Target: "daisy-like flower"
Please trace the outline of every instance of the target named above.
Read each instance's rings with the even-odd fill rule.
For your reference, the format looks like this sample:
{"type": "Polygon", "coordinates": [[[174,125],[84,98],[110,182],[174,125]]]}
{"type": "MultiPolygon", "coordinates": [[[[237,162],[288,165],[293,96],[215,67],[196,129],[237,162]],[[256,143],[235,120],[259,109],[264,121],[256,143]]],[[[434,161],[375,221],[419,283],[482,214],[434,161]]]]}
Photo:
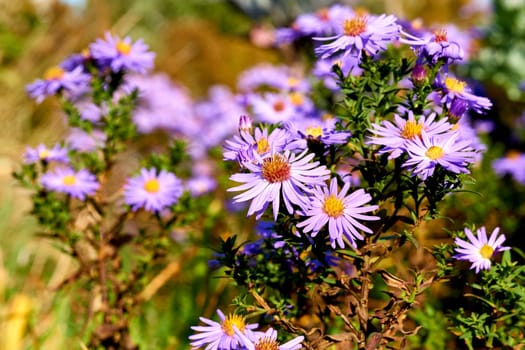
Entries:
{"type": "Polygon", "coordinates": [[[496,254],[502,251],[508,250],[511,248],[502,245],[506,238],[503,234],[499,235],[500,228],[496,226],[488,239],[485,226],[476,230],[476,236],[467,228],[463,229],[469,241],[456,237],[455,242],[458,247],[454,249],[456,253],[453,257],[459,260],[466,260],[472,263],[471,269],[475,269],[476,273],[484,269],[489,270],[491,266],[491,258],[496,254]]]}
{"type": "Polygon", "coordinates": [[[442,90],[443,94],[441,101],[443,103],[450,109],[453,102],[457,99],[465,102],[469,108],[479,113],[483,113],[492,107],[492,102],[487,98],[474,95],[471,91],[466,82],[458,79],[451,75],[443,75],[436,77],[436,85],[442,90]]]}
{"type": "Polygon", "coordinates": [[[341,249],[345,247],[344,239],[347,239],[353,247],[357,247],[356,240],[363,240],[363,236],[358,231],[358,229],[367,233],[373,233],[373,231],[357,220],[364,220],[368,221],[375,220],[379,220],[379,216],[367,215],[363,214],[369,212],[376,210],[379,206],[375,205],[363,206],[373,198],[362,189],[359,189],[349,195],[347,195],[351,183],[346,183],[338,193],[337,178],[332,178],[329,188],[325,187],[317,187],[314,192],[309,205],[305,210],[304,215],[310,217],[299,223],[297,227],[304,227],[303,231],[307,233],[311,232],[311,236],[314,237],[318,234],[320,230],[328,224],[328,228],[331,246],[335,249],[338,245],[341,249]]]}
{"type": "Polygon", "coordinates": [[[181,180],[171,173],[163,170],[159,172],[154,168],[148,169],[142,168],[139,175],[129,179],[124,188],[124,199],[126,204],[130,205],[133,211],[143,208],[148,211],[155,212],[159,212],[163,209],[176,203],[183,192],[183,188],[181,180]]]}
{"type": "Polygon", "coordinates": [[[476,157],[476,152],[472,149],[470,140],[459,140],[460,133],[455,132],[431,137],[422,132],[421,138],[417,138],[407,143],[408,159],[403,166],[408,168],[415,174],[419,176],[422,180],[426,180],[426,178],[433,175],[435,168],[439,165],[449,171],[456,173],[469,173],[467,166],[475,161],[476,157]]]}
{"type": "Polygon", "coordinates": [[[98,66],[103,67],[109,67],[114,72],[118,72],[124,70],[144,74],[153,67],[155,54],[149,51],[148,46],[140,39],[133,44],[130,37],[126,37],[122,40],[120,37],[111,35],[108,31],[105,34],[105,40],[101,39],[97,39],[94,43],[90,44],[89,48],[91,57],[95,60],[98,66]]]}
{"type": "Polygon", "coordinates": [[[90,75],[84,73],[82,67],[78,67],[71,71],[67,71],[59,66],[48,68],[44,74],[43,79],[38,79],[34,82],[26,86],[26,90],[30,97],[34,99],[39,103],[43,101],[46,97],[55,95],[59,93],[64,92],[73,97],[79,95],[89,89],[90,75]]]}
{"type": "Polygon", "coordinates": [[[99,187],[99,183],[96,178],[96,176],[83,169],[77,172],[71,168],[56,168],[55,170],[43,174],[40,179],[41,183],[46,189],[67,194],[72,197],[84,200],[86,196],[93,195],[99,187]]]}
{"type": "Polygon", "coordinates": [[[338,54],[343,54],[343,57],[350,55],[360,58],[364,49],[367,54],[374,55],[380,51],[384,51],[387,45],[397,39],[400,31],[400,27],[397,23],[397,18],[392,15],[383,15],[378,16],[372,15],[358,15],[352,18],[348,18],[344,19],[338,29],[339,33],[337,35],[329,37],[315,37],[314,40],[322,41],[335,40],[329,43],[321,45],[315,49],[315,52],[320,58],[325,59],[338,54]]]}
{"type": "Polygon", "coordinates": [[[287,150],[282,153],[273,153],[263,158],[259,156],[257,162],[244,164],[251,173],[239,173],[232,175],[230,179],[244,184],[228,189],[228,191],[245,191],[233,197],[235,202],[252,201],[248,210],[248,215],[256,214],[257,220],[261,217],[269,204],[273,204],[274,221],[277,219],[282,196],[288,213],[294,214],[293,203],[303,209],[309,202],[308,196],[315,185],[323,185],[330,172],[325,166],[319,166],[319,162],[311,162],[315,154],[309,154],[305,151],[298,155],[287,150]]]}
{"type": "Polygon", "coordinates": [[[247,324],[244,317],[236,314],[230,314],[226,317],[221,310],[217,309],[217,313],[220,319],[220,323],[200,316],[200,320],[207,326],[192,326],[191,329],[199,333],[194,334],[189,337],[192,346],[196,348],[201,348],[205,346],[205,350],[222,350],[239,349],[243,348],[240,344],[241,336],[250,341],[254,338],[254,334],[253,329],[257,328],[259,324],[247,324]]]}
{"type": "Polygon", "coordinates": [[[307,142],[319,142],[325,145],[343,144],[347,143],[351,133],[346,131],[338,131],[335,129],[336,119],[331,116],[327,116],[323,118],[305,118],[297,120],[293,122],[286,123],[286,127],[291,133],[292,141],[288,144],[287,148],[292,149],[299,149],[303,150],[307,148],[307,142]]]}
{"type": "Polygon", "coordinates": [[[296,109],[289,95],[285,94],[270,93],[266,93],[262,95],[253,95],[249,100],[253,108],[253,116],[259,121],[270,123],[278,123],[290,120],[296,116],[296,109]]]}
{"type": "Polygon", "coordinates": [[[304,339],[304,336],[299,336],[283,344],[280,344],[277,338],[278,332],[272,328],[270,328],[263,332],[256,333],[252,340],[250,339],[243,334],[237,329],[235,329],[236,334],[240,337],[242,343],[247,350],[298,350],[303,348],[301,343],[304,339]]]}
{"type": "Polygon", "coordinates": [[[525,154],[515,150],[510,150],[504,157],[497,159],[492,162],[492,167],[497,175],[502,176],[506,175],[506,174],[510,175],[513,179],[522,184],[525,184],[525,154]]]}
{"type": "Polygon", "coordinates": [[[53,148],[49,149],[43,144],[39,144],[36,148],[27,148],[24,154],[24,162],[27,164],[32,164],[40,162],[48,162],[52,161],[64,163],[66,164],[69,163],[68,151],[67,148],[63,147],[59,144],[56,144],[53,148]]]}
{"type": "Polygon", "coordinates": [[[432,114],[428,116],[421,115],[417,119],[411,111],[408,111],[408,119],[404,119],[398,115],[394,115],[394,124],[390,121],[386,120],[379,124],[373,124],[370,131],[375,135],[367,138],[367,144],[375,144],[385,146],[377,153],[390,153],[389,159],[393,159],[398,157],[406,151],[408,142],[415,139],[420,138],[423,131],[429,137],[441,134],[449,131],[452,126],[446,119],[435,121],[436,114],[432,114]]]}
{"type": "Polygon", "coordinates": [[[402,42],[411,45],[420,57],[419,60],[423,59],[432,64],[436,64],[440,59],[445,61],[446,65],[458,60],[462,60],[464,56],[464,52],[461,46],[456,41],[449,41],[446,29],[438,29],[422,38],[415,37],[408,33],[404,32],[403,31],[404,37],[399,40],[402,42]]]}

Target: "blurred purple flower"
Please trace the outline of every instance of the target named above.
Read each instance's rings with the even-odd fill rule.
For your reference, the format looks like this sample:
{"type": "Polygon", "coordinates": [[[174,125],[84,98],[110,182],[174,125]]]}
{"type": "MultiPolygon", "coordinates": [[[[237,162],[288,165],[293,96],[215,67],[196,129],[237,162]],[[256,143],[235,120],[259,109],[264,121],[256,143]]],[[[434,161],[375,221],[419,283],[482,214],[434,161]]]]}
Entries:
{"type": "Polygon", "coordinates": [[[68,150],[64,147],[59,144],[55,144],[52,149],[48,149],[43,143],[34,148],[27,147],[24,156],[24,164],[32,164],[40,162],[48,162],[52,161],[59,162],[66,164],[69,163],[68,150]]]}
{"type": "Polygon", "coordinates": [[[492,167],[497,175],[502,176],[508,174],[515,180],[519,183],[525,185],[525,154],[517,151],[512,150],[506,153],[505,157],[497,159],[492,162],[492,167]]]}
{"type": "Polygon", "coordinates": [[[468,107],[478,113],[483,113],[492,107],[492,103],[488,98],[477,96],[471,93],[471,91],[466,82],[459,80],[451,75],[439,75],[436,78],[436,86],[442,90],[443,94],[441,101],[450,109],[453,102],[458,99],[467,103],[468,107]]]}
{"type": "Polygon", "coordinates": [[[44,78],[27,85],[26,90],[30,97],[34,99],[39,103],[43,101],[46,97],[55,95],[58,93],[65,92],[68,98],[73,98],[87,91],[89,88],[90,75],[84,73],[81,67],[78,67],[71,71],[67,71],[60,67],[56,66],[48,69],[44,74],[44,78]]]}
{"type": "Polygon", "coordinates": [[[99,187],[99,183],[94,175],[83,169],[77,172],[71,168],[64,168],[60,167],[53,170],[42,175],[40,181],[41,183],[46,189],[67,194],[74,198],[84,200],[86,196],[93,195],[99,187]]]}
{"type": "Polygon", "coordinates": [[[66,143],[69,148],[81,152],[90,152],[95,150],[104,146],[106,141],[106,134],[102,131],[97,129],[93,129],[90,133],[78,128],[71,128],[67,137],[66,138],[66,143]]]}
{"type": "Polygon", "coordinates": [[[331,116],[322,118],[308,118],[298,119],[291,122],[285,123],[286,129],[290,131],[291,136],[290,141],[287,146],[288,149],[294,149],[303,150],[307,149],[307,141],[319,142],[325,145],[343,144],[347,143],[351,133],[346,131],[336,131],[336,119],[331,116]]]}

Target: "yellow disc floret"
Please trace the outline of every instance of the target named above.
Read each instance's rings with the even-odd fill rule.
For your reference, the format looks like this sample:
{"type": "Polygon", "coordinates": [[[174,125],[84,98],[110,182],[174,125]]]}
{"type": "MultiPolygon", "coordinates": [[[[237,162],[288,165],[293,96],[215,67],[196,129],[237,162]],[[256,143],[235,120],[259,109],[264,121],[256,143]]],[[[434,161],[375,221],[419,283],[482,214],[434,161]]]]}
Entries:
{"type": "Polygon", "coordinates": [[[150,193],[156,193],[159,191],[160,187],[160,185],[158,179],[155,178],[147,180],[144,184],[144,190],[145,190],[150,193]]]}
{"type": "Polygon", "coordinates": [[[441,158],[444,154],[444,152],[442,148],[438,146],[432,146],[430,147],[429,147],[425,154],[426,156],[432,160],[435,160],[441,158]]]}
{"type": "Polygon", "coordinates": [[[326,197],[324,202],[323,209],[326,214],[331,217],[336,218],[342,215],[344,211],[345,207],[344,204],[341,199],[337,198],[335,195],[331,195],[327,197],[326,197]]]}
{"type": "Polygon", "coordinates": [[[232,336],[236,333],[235,332],[233,326],[235,326],[239,331],[244,332],[245,328],[245,320],[242,316],[234,314],[229,314],[222,323],[221,325],[222,329],[227,335],[232,336]]]}
{"type": "Polygon", "coordinates": [[[270,158],[264,159],[262,166],[262,175],[264,179],[271,183],[282,182],[290,178],[290,166],[286,159],[279,155],[275,155],[270,158]]]}
{"type": "Polygon", "coordinates": [[[119,53],[123,55],[127,55],[130,53],[131,49],[131,45],[123,41],[119,41],[116,45],[116,49],[119,53]]]}
{"type": "Polygon", "coordinates": [[[415,121],[411,120],[408,120],[405,124],[405,125],[401,133],[401,136],[406,139],[410,140],[420,136],[423,128],[423,124],[420,124],[415,121]]]}
{"type": "Polygon", "coordinates": [[[446,78],[445,79],[445,85],[449,91],[457,93],[463,93],[465,89],[467,83],[452,77],[448,77],[446,78]]]}
{"type": "Polygon", "coordinates": [[[257,153],[259,154],[263,154],[269,151],[270,151],[270,145],[267,139],[268,138],[263,137],[258,140],[257,141],[257,153]]]}
{"type": "Polygon", "coordinates": [[[65,73],[65,71],[60,67],[56,66],[47,69],[44,74],[44,79],[47,80],[58,80],[62,79],[65,73]]]}
{"type": "Polygon", "coordinates": [[[494,250],[494,248],[487,244],[485,244],[480,248],[480,252],[479,250],[481,256],[486,259],[490,259],[492,257],[494,250]]]}
{"type": "Polygon", "coordinates": [[[367,21],[365,16],[359,16],[349,20],[345,20],[343,24],[343,30],[346,36],[358,36],[363,33],[366,29],[366,25],[367,21]]]}
{"type": "Polygon", "coordinates": [[[62,182],[64,185],[68,186],[72,186],[76,184],[76,177],[73,175],[67,175],[63,177],[62,182]]]}
{"type": "Polygon", "coordinates": [[[279,345],[275,339],[268,337],[262,337],[255,345],[255,350],[279,350],[279,345]]]}

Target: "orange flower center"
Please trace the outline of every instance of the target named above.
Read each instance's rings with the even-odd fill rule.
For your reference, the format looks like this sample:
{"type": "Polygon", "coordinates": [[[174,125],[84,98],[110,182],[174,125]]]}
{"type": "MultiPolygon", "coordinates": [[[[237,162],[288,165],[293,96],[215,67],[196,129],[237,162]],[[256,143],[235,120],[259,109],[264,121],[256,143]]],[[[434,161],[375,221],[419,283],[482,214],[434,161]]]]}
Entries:
{"type": "Polygon", "coordinates": [[[331,195],[327,197],[326,197],[324,202],[323,209],[326,214],[331,217],[336,218],[342,215],[344,211],[345,207],[344,204],[341,199],[337,198],[335,195],[331,195]]]}
{"type": "Polygon", "coordinates": [[[521,154],[521,153],[515,150],[511,150],[506,153],[506,158],[509,159],[514,160],[518,160],[520,158],[521,154]]]}
{"type": "Polygon", "coordinates": [[[329,14],[329,10],[326,8],[322,8],[316,11],[316,16],[322,21],[327,21],[330,19],[329,14]]]}
{"type": "Polygon", "coordinates": [[[233,326],[236,326],[239,331],[244,332],[245,328],[245,319],[241,316],[234,314],[229,314],[226,318],[222,323],[221,325],[222,329],[228,336],[232,337],[235,333],[233,326]]]}
{"type": "Polygon", "coordinates": [[[301,93],[297,92],[291,92],[289,95],[291,103],[295,105],[295,106],[299,106],[303,105],[304,101],[303,95],[301,93]]]}
{"type": "Polygon", "coordinates": [[[447,31],[444,29],[441,29],[434,31],[434,41],[437,43],[443,42],[447,42],[448,40],[447,35],[447,31]]]}
{"type": "Polygon", "coordinates": [[[445,85],[449,91],[450,91],[457,93],[463,93],[466,86],[466,82],[461,81],[457,79],[451,77],[447,77],[445,80],[445,85]]]}
{"type": "Polygon", "coordinates": [[[289,164],[285,158],[279,155],[274,155],[273,157],[265,159],[262,166],[262,175],[264,179],[271,183],[282,182],[290,178],[290,171],[291,169],[289,164]]]}
{"type": "Polygon", "coordinates": [[[406,139],[410,140],[420,136],[423,128],[423,124],[420,124],[415,121],[411,120],[410,120],[406,122],[404,127],[401,133],[401,136],[406,139]]]}
{"type": "Polygon", "coordinates": [[[159,181],[155,178],[154,179],[150,179],[145,182],[144,185],[144,190],[145,190],[150,193],[156,193],[159,191],[160,187],[159,181]]]}
{"type": "Polygon", "coordinates": [[[58,80],[62,79],[65,73],[63,69],[60,67],[56,66],[47,69],[44,74],[44,79],[47,80],[58,80]]]}
{"type": "Polygon", "coordinates": [[[255,345],[255,350],[279,350],[279,345],[276,340],[269,337],[262,337],[255,345]]]}
{"type": "Polygon", "coordinates": [[[123,55],[127,55],[130,53],[131,49],[131,45],[122,41],[119,41],[116,45],[116,49],[119,53],[123,55]]]}
{"type": "Polygon", "coordinates": [[[485,244],[480,248],[480,252],[479,250],[481,256],[486,259],[490,259],[492,257],[494,250],[494,248],[487,244],[485,244]]]}
{"type": "Polygon", "coordinates": [[[366,26],[367,20],[365,16],[359,16],[349,20],[345,20],[343,24],[343,30],[346,36],[358,36],[364,32],[366,30],[366,26]]]}
{"type": "Polygon", "coordinates": [[[435,160],[441,158],[444,154],[443,150],[441,147],[437,146],[432,146],[426,151],[425,155],[432,160],[435,160]]]}
{"type": "Polygon", "coordinates": [[[67,175],[63,177],[62,181],[64,185],[68,186],[72,186],[76,184],[76,177],[73,175],[67,175]]]}
{"type": "Polygon", "coordinates": [[[281,112],[285,109],[285,105],[283,101],[276,101],[273,105],[273,109],[277,112],[281,112]]]}

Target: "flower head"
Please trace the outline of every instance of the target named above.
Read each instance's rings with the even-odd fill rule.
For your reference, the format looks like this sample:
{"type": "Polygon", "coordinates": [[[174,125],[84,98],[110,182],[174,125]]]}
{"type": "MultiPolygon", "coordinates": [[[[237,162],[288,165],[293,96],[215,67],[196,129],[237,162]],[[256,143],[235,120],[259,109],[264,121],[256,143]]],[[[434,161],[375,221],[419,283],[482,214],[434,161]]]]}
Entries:
{"type": "Polygon", "coordinates": [[[367,54],[374,55],[380,51],[384,51],[387,45],[397,39],[400,29],[395,16],[383,14],[379,16],[369,15],[356,15],[350,18],[344,19],[339,28],[339,34],[331,37],[320,37],[312,38],[315,40],[324,41],[336,39],[328,44],[323,44],[316,48],[315,53],[323,59],[342,53],[343,56],[351,55],[360,58],[364,49],[367,54]]]}
{"type": "Polygon", "coordinates": [[[159,172],[154,168],[148,169],[142,168],[139,175],[129,179],[124,188],[124,193],[125,203],[131,206],[133,211],[143,208],[148,211],[155,212],[159,212],[163,209],[177,202],[183,191],[182,182],[172,173],[162,170],[159,172]]]}
{"type": "Polygon", "coordinates": [[[93,195],[99,187],[99,183],[94,175],[83,169],[78,171],[78,172],[71,168],[56,168],[55,170],[43,174],[40,179],[41,183],[46,189],[67,194],[72,197],[84,200],[86,196],[93,195]]]}
{"type": "Polygon", "coordinates": [[[43,101],[46,97],[55,95],[62,92],[67,93],[70,97],[74,97],[88,90],[89,88],[90,75],[84,73],[82,67],[78,67],[71,71],[67,71],[59,66],[48,68],[44,75],[43,79],[38,79],[34,82],[26,86],[26,90],[30,97],[34,99],[39,103],[43,101]]]}
{"type": "Polygon", "coordinates": [[[443,103],[450,109],[453,102],[457,99],[466,103],[469,109],[471,109],[478,113],[483,113],[492,107],[492,103],[488,98],[474,95],[466,82],[458,79],[451,75],[441,75],[436,78],[436,84],[442,91],[443,95],[441,102],[443,103]]]}
{"type": "Polygon", "coordinates": [[[89,48],[91,56],[96,62],[98,66],[104,67],[108,67],[114,72],[119,72],[123,70],[144,74],[153,67],[155,54],[149,51],[148,46],[140,39],[133,44],[130,37],[126,37],[122,40],[120,37],[111,35],[108,31],[105,34],[105,40],[101,39],[97,39],[94,43],[90,44],[89,48]]]}
{"type": "Polygon", "coordinates": [[[371,234],[372,230],[360,223],[358,220],[363,220],[370,221],[379,219],[379,217],[370,215],[362,215],[377,209],[377,205],[363,206],[371,200],[371,196],[361,188],[347,196],[350,184],[346,182],[341,191],[338,191],[337,178],[332,178],[329,188],[325,187],[317,187],[313,194],[310,204],[305,210],[304,215],[310,217],[299,223],[297,227],[304,227],[303,231],[307,233],[311,231],[311,236],[314,237],[318,234],[320,230],[328,224],[328,229],[330,238],[330,242],[333,248],[339,247],[344,249],[345,245],[344,239],[348,240],[353,247],[356,247],[356,240],[362,240],[363,236],[358,231],[358,229],[371,234]]]}
{"type": "Polygon", "coordinates": [[[292,154],[289,150],[282,153],[273,153],[263,158],[259,157],[257,162],[245,164],[250,173],[240,173],[232,175],[230,179],[244,184],[228,189],[228,191],[245,191],[233,197],[236,202],[252,201],[247,215],[256,214],[257,219],[261,217],[269,204],[273,202],[274,221],[278,216],[281,196],[289,213],[294,213],[293,203],[302,208],[309,203],[308,196],[314,185],[322,185],[329,175],[329,170],[324,166],[319,166],[319,162],[311,162],[315,154],[307,154],[306,151],[298,155],[292,154]]]}
{"type": "Polygon", "coordinates": [[[31,164],[36,163],[41,161],[46,162],[54,161],[64,163],[69,163],[68,151],[67,148],[63,147],[59,144],[56,144],[52,149],[48,149],[45,145],[41,144],[34,148],[27,148],[24,154],[24,162],[27,164],[31,164]]]}
{"type": "Polygon", "coordinates": [[[472,263],[471,268],[476,270],[476,273],[483,269],[489,270],[491,266],[491,258],[496,254],[502,251],[510,249],[510,247],[502,246],[503,242],[505,241],[505,237],[503,234],[498,236],[500,228],[496,226],[488,239],[485,226],[476,230],[476,236],[466,227],[464,231],[469,241],[456,237],[455,242],[458,247],[454,249],[457,254],[453,257],[459,260],[466,260],[472,263]]]}
{"type": "Polygon", "coordinates": [[[421,138],[414,139],[407,144],[408,159],[404,165],[423,180],[433,175],[435,168],[439,165],[449,171],[456,173],[469,173],[468,165],[474,162],[476,158],[476,152],[472,149],[470,140],[459,140],[460,133],[455,132],[446,134],[430,137],[423,133],[421,138]]]}
{"type": "Polygon", "coordinates": [[[195,347],[200,348],[206,345],[206,350],[220,350],[241,349],[240,342],[240,334],[249,341],[254,338],[252,330],[258,327],[258,324],[247,324],[244,317],[236,314],[230,314],[226,317],[221,310],[217,310],[220,319],[220,323],[200,316],[200,320],[207,325],[205,326],[192,326],[191,329],[199,333],[194,334],[189,337],[192,346],[195,347]]]}

